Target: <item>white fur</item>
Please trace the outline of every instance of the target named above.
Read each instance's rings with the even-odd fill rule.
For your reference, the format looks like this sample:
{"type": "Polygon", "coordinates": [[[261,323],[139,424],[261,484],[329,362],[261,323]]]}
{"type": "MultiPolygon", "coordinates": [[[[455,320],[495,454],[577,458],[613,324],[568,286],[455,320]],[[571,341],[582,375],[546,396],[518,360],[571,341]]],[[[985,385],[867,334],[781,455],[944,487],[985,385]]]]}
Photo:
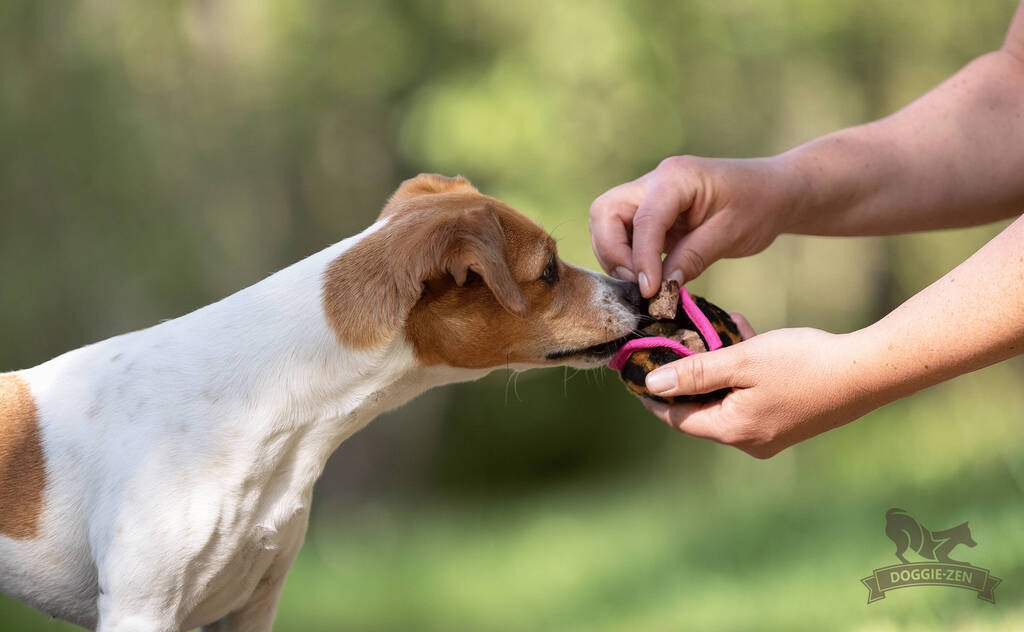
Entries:
{"type": "MultiPolygon", "coordinates": [[[[358,235],[326,249],[246,289],[186,316],[72,351],[19,374],[28,383],[37,405],[47,470],[45,501],[38,538],[14,541],[0,536],[0,590],[49,614],[103,632],[169,632],[207,624],[209,629],[257,631],[271,628],[280,588],[305,535],[313,484],[336,447],[381,412],[397,406],[434,385],[479,378],[488,371],[422,367],[402,335],[385,348],[366,353],[342,347],[326,323],[321,302],[323,275],[329,263],[384,221],[358,235]]],[[[595,305],[609,309],[607,284],[595,283],[595,305]]],[[[633,318],[619,305],[624,321],[633,318]]]]}

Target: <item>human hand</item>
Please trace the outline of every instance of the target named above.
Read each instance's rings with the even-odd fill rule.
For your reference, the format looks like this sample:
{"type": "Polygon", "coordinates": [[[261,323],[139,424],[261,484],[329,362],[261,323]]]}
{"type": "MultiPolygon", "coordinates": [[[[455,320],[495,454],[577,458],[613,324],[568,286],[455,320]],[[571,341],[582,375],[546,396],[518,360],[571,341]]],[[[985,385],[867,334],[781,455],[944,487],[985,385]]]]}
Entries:
{"type": "Polygon", "coordinates": [[[636,180],[617,186],[597,198],[591,206],[589,223],[594,251],[604,271],[620,279],[638,283],[643,295],[649,298],[657,292],[663,277],[685,283],[697,276],[718,259],[756,254],[769,246],[782,229],[782,215],[791,205],[791,178],[779,159],[716,159],[683,156],[666,159],[654,170],[636,180]]]}
{"type": "MultiPolygon", "coordinates": [[[[703,404],[682,403],[673,405],[643,400],[644,405],[656,416],[680,432],[734,446],[758,458],[767,458],[794,444],[854,420],[887,402],[882,394],[865,387],[859,375],[857,344],[852,334],[837,335],[814,329],[801,328],[776,330],[752,337],[734,345],[711,352],[693,355],[662,367],[647,376],[647,387],[653,394],[669,396],[705,393],[724,388],[734,389],[720,401],[703,404]]],[[[754,334],[747,323],[734,315],[745,336],[754,334]]]]}

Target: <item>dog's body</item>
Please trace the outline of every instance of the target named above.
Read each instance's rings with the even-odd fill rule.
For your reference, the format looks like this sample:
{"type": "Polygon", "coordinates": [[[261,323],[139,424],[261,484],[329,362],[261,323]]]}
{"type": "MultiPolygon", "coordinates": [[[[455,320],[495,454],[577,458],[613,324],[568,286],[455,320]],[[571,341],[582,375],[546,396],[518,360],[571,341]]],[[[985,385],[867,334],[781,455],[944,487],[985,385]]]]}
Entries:
{"type": "Polygon", "coordinates": [[[305,533],[313,484],[336,447],[377,415],[434,386],[479,378],[496,367],[542,367],[572,348],[580,351],[559,362],[597,366],[636,324],[636,312],[620,283],[555,261],[556,283],[549,282],[551,239],[526,218],[477,192],[465,180],[423,176],[404,183],[374,226],[221,301],[180,318],[75,350],[31,369],[0,376],[0,514],[0,590],[52,615],[104,632],[165,632],[194,628],[255,631],[271,629],[279,593],[305,533]]]}

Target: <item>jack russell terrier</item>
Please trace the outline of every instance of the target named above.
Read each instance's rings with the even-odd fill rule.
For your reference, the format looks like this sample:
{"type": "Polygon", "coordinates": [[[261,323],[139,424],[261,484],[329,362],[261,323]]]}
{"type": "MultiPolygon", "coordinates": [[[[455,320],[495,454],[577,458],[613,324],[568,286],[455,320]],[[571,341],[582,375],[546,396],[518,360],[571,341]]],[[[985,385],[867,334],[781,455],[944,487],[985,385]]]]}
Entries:
{"type": "Polygon", "coordinates": [[[401,184],[370,228],[305,259],[236,294],[180,318],[74,350],[29,370],[0,374],[0,590],[52,616],[103,632],[173,632],[195,628],[252,632],[270,630],[284,580],[305,536],[313,485],[333,450],[376,416],[435,386],[480,378],[496,368],[522,369],[556,365],[602,367],[640,323],[636,287],[562,262],[551,237],[524,214],[480,193],[465,179],[422,174],[401,184]]]}

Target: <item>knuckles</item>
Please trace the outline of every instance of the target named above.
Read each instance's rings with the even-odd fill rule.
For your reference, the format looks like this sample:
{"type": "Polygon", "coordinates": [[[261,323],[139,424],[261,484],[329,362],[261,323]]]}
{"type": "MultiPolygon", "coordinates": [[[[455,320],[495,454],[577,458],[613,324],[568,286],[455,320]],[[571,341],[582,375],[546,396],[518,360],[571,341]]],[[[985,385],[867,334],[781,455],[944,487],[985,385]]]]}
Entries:
{"type": "Polygon", "coordinates": [[[674,220],[674,216],[668,223],[654,210],[646,207],[641,207],[634,216],[632,221],[634,233],[647,231],[664,233],[674,220]]]}
{"type": "Polygon", "coordinates": [[[594,200],[590,207],[588,224],[591,229],[593,229],[594,223],[597,218],[605,214],[608,207],[609,207],[608,198],[610,191],[603,194],[594,200]]]}
{"type": "Polygon", "coordinates": [[[667,172],[673,173],[678,172],[692,171],[699,168],[699,160],[696,156],[690,155],[680,155],[678,156],[672,156],[664,159],[660,162],[656,171],[667,172]]]}
{"type": "Polygon", "coordinates": [[[592,229],[595,221],[613,214],[620,196],[621,185],[607,191],[595,199],[592,203],[589,210],[589,225],[592,229]]]}

